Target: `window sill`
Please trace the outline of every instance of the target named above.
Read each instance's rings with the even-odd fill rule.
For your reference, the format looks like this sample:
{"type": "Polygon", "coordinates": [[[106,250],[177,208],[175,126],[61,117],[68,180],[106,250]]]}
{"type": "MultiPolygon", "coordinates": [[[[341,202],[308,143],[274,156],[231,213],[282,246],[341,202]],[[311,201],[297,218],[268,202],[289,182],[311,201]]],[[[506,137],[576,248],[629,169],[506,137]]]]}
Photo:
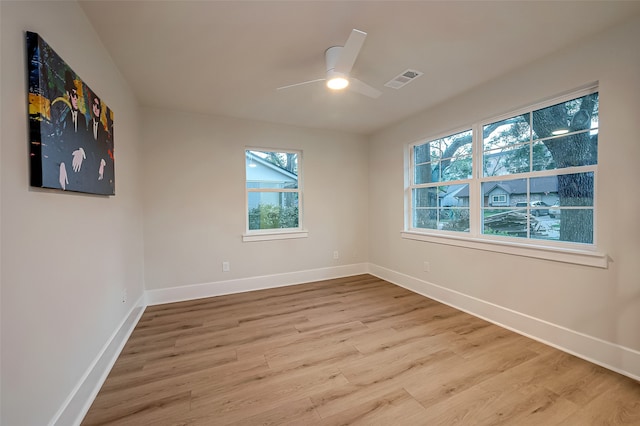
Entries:
{"type": "Polygon", "coordinates": [[[308,237],[308,231],[304,230],[286,231],[279,231],[273,230],[273,231],[250,233],[252,234],[244,234],[242,237],[243,242],[265,241],[276,240],[306,238],[308,237]]]}
{"type": "Polygon", "coordinates": [[[534,258],[601,268],[608,269],[608,256],[603,253],[587,250],[569,249],[504,241],[490,241],[471,237],[435,235],[420,232],[404,231],[400,233],[402,238],[421,241],[487,251],[534,258]]]}

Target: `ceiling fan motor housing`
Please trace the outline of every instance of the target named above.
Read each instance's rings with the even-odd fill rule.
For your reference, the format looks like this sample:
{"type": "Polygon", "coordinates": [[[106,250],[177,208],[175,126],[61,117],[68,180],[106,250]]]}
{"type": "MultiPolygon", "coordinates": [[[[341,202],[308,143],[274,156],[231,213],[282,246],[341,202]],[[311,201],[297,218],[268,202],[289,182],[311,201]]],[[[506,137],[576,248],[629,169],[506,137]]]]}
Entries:
{"type": "Polygon", "coordinates": [[[327,72],[326,77],[327,87],[336,90],[343,89],[349,85],[349,76],[345,73],[336,71],[335,67],[343,47],[341,46],[334,46],[327,49],[325,53],[326,65],[327,72]]]}
{"type": "Polygon", "coordinates": [[[348,75],[343,73],[339,73],[335,71],[335,67],[338,59],[343,48],[342,46],[335,46],[328,48],[325,52],[327,78],[330,78],[331,76],[338,77],[348,78],[348,75]],[[336,74],[330,74],[334,72],[336,74]]]}

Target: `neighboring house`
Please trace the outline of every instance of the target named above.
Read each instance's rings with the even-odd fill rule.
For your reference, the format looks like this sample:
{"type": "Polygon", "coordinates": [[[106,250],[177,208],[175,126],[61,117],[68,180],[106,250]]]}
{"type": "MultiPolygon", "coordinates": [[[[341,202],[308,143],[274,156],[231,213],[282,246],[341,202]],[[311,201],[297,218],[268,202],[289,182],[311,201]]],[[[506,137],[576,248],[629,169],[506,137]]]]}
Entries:
{"type": "MultiPolygon", "coordinates": [[[[246,152],[246,174],[247,188],[268,188],[272,189],[287,188],[297,188],[298,176],[254,154],[246,152]]],[[[282,192],[251,192],[248,197],[248,209],[257,208],[259,204],[267,204],[285,207],[287,199],[282,192]]]]}
{"type": "MultiPolygon", "coordinates": [[[[505,182],[488,182],[483,185],[484,199],[483,203],[485,207],[499,207],[514,206],[519,202],[527,202],[527,188],[525,179],[518,179],[505,182]]],[[[557,176],[544,177],[530,179],[530,198],[529,202],[537,201],[541,201],[549,205],[555,205],[559,202],[557,176]]],[[[469,195],[468,186],[464,186],[455,196],[462,200],[462,205],[468,205],[469,195]]]]}

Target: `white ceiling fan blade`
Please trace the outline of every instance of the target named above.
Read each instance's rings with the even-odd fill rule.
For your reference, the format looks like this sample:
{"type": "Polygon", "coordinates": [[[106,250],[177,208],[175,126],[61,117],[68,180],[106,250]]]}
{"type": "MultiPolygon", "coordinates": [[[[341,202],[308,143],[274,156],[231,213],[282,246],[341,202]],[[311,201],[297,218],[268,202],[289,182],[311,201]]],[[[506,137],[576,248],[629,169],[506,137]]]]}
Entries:
{"type": "Polygon", "coordinates": [[[348,75],[350,72],[361,49],[368,33],[355,29],[353,29],[343,48],[342,48],[338,59],[335,66],[335,72],[342,73],[348,75]]]}
{"type": "Polygon", "coordinates": [[[279,87],[275,90],[279,90],[286,89],[298,86],[304,85],[321,81],[324,81],[325,79],[326,78],[321,78],[319,79],[311,80],[293,84],[280,87],[279,87]]]}
{"type": "Polygon", "coordinates": [[[375,99],[379,97],[382,93],[382,92],[371,86],[355,78],[349,78],[350,83],[347,89],[375,99]]]}

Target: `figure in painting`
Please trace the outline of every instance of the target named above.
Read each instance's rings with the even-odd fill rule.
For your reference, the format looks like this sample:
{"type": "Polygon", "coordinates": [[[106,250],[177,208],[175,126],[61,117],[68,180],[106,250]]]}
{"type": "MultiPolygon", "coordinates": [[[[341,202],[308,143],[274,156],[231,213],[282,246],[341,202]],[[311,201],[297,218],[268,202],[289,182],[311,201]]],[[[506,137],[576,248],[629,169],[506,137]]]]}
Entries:
{"type": "MultiPolygon", "coordinates": [[[[91,157],[89,165],[89,180],[93,182],[98,181],[98,186],[103,191],[107,191],[111,185],[112,181],[111,177],[113,166],[112,151],[110,148],[110,136],[102,121],[102,115],[103,105],[99,97],[92,93],[91,96],[91,118],[89,128],[91,145],[87,147],[91,157]]],[[[106,112],[105,119],[109,116],[109,111],[106,112]]]]}
{"type": "Polygon", "coordinates": [[[69,108],[62,122],[62,130],[60,140],[58,143],[62,156],[59,168],[59,182],[63,191],[69,184],[71,189],[76,189],[82,184],[83,178],[86,173],[81,173],[83,162],[86,158],[86,151],[83,146],[87,135],[87,124],[86,119],[79,108],[79,96],[78,89],[70,71],[68,69],[65,73],[65,90],[69,108]],[[67,162],[71,163],[72,171],[67,171],[67,162]],[[70,184],[69,177],[69,173],[73,173],[70,184]]]}

